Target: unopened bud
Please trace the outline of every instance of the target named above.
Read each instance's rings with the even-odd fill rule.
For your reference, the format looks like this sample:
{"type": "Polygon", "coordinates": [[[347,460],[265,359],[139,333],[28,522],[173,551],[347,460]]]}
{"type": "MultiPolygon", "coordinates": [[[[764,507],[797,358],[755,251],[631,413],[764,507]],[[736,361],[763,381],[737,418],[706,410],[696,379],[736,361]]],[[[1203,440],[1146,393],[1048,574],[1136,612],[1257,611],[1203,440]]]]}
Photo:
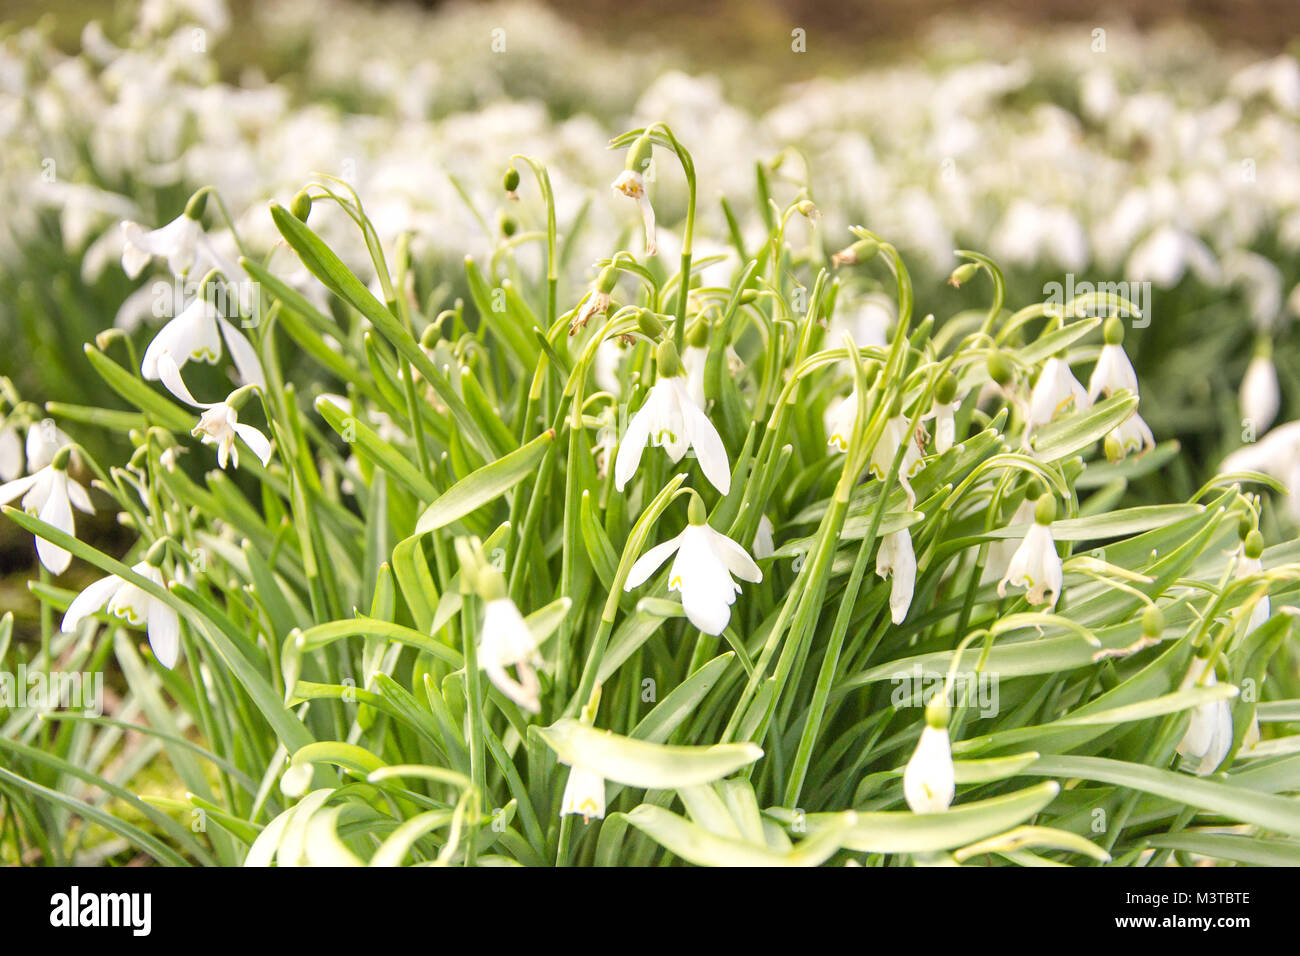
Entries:
{"type": "Polygon", "coordinates": [[[974,262],[968,262],[960,265],[953,270],[948,280],[948,284],[956,288],[958,288],[973,278],[977,273],[979,269],[979,265],[974,262]]]}

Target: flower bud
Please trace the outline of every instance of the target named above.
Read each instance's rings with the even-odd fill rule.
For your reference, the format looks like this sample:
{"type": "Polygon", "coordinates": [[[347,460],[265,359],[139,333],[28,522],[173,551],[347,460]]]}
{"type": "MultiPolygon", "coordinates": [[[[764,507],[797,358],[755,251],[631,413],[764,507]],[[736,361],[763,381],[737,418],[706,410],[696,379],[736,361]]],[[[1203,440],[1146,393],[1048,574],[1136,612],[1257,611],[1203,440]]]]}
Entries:
{"type": "Polygon", "coordinates": [[[956,376],[950,370],[942,376],[936,386],[935,395],[935,402],[946,405],[952,403],[956,395],[958,384],[956,376]]]}
{"type": "Polygon", "coordinates": [[[305,223],[308,219],[312,208],[312,198],[306,189],[302,189],[293,198],[290,204],[289,209],[291,214],[300,221],[305,223]]]}
{"type": "Polygon", "coordinates": [[[518,227],[517,221],[502,210],[498,217],[498,222],[501,233],[507,237],[513,236],[516,232],[518,227]]]}
{"type": "Polygon", "coordinates": [[[656,350],[656,358],[658,373],[661,378],[670,378],[683,375],[684,371],[678,351],[671,340],[665,340],[659,344],[656,350]]]}
{"type": "Polygon", "coordinates": [[[168,542],[168,538],[162,538],[153,543],[146,554],[145,561],[152,567],[161,567],[165,558],[168,542]]]}
{"type": "Polygon", "coordinates": [[[1124,329],[1122,320],[1117,316],[1111,316],[1105,322],[1103,328],[1103,332],[1105,344],[1110,345],[1118,345],[1122,344],[1124,337],[1124,329]]]}
{"type": "Polygon", "coordinates": [[[210,188],[204,187],[193,194],[187,202],[184,213],[187,218],[197,221],[202,218],[205,208],[210,188]]]}
{"type": "Polygon", "coordinates": [[[968,262],[960,265],[953,270],[948,280],[948,284],[955,288],[959,288],[964,284],[972,279],[977,273],[979,269],[978,263],[972,262],[968,262]]]}
{"type": "Polygon", "coordinates": [[[637,327],[647,338],[657,339],[664,334],[665,328],[663,324],[651,310],[643,308],[637,313],[637,327]]]}
{"type": "Polygon", "coordinates": [[[867,238],[859,240],[848,247],[839,251],[832,256],[832,268],[837,268],[842,265],[853,265],[865,263],[875,257],[879,250],[879,243],[875,240],[867,238]]]}
{"type": "Polygon", "coordinates": [[[508,198],[514,199],[518,199],[517,192],[520,182],[520,175],[515,167],[512,164],[507,170],[504,176],[503,185],[508,198]]]}
{"type": "Polygon", "coordinates": [[[628,150],[625,169],[643,175],[651,161],[653,145],[649,135],[642,135],[636,139],[628,150]]]}
{"type": "Polygon", "coordinates": [[[1164,615],[1160,608],[1154,604],[1148,606],[1144,611],[1142,617],[1142,636],[1148,638],[1159,638],[1163,632],[1164,626],[1164,615]]]}
{"type": "Polygon", "coordinates": [[[1262,535],[1257,528],[1248,533],[1245,539],[1244,546],[1244,552],[1247,559],[1256,560],[1260,558],[1264,549],[1264,543],[1262,535]]]}
{"type": "Polygon", "coordinates": [[[1007,386],[1013,379],[1014,372],[1010,360],[1001,353],[995,352],[988,358],[987,365],[989,374],[993,381],[1000,386],[1007,386]]]}

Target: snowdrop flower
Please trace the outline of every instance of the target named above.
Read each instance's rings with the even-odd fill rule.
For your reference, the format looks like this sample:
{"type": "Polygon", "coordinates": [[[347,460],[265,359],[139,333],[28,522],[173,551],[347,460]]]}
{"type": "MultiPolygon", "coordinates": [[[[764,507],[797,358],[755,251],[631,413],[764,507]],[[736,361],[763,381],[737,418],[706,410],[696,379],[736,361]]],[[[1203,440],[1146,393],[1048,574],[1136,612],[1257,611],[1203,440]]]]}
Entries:
{"type": "Polygon", "coordinates": [[[37,423],[33,423],[28,429],[25,442],[25,450],[28,473],[34,473],[49,465],[57,454],[64,447],[73,443],[71,438],[56,425],[52,419],[47,418],[37,423]]]}
{"type": "Polygon", "coordinates": [[[9,482],[20,476],[24,469],[24,462],[23,443],[19,437],[17,425],[11,421],[6,421],[0,428],[0,481],[9,482]]]}
{"type": "MultiPolygon", "coordinates": [[[[0,486],[0,506],[21,497],[21,508],[44,522],[70,535],[75,534],[73,506],[85,513],[93,513],[94,509],[84,488],[66,473],[71,450],[64,450],[59,453],[51,463],[34,474],[7,482],[0,486]]],[[[71,553],[37,535],[36,548],[42,565],[52,574],[59,575],[66,571],[71,561],[71,553]]]]}
{"type": "Polygon", "coordinates": [[[909,531],[905,528],[884,536],[879,545],[876,563],[876,573],[883,579],[892,578],[890,601],[891,617],[894,624],[901,624],[908,612],[913,596],[917,567],[909,531]]]}
{"type": "Polygon", "coordinates": [[[955,412],[960,403],[957,397],[957,379],[951,372],[947,372],[937,384],[933,404],[926,418],[932,418],[935,423],[935,450],[941,454],[951,449],[955,442],[956,427],[955,420],[955,412]]]}
{"type": "Polygon", "coordinates": [[[561,816],[572,814],[580,814],[586,823],[593,818],[602,819],[606,811],[606,781],[600,774],[577,765],[572,765],[562,799],[561,816]]]}
{"type": "Polygon", "coordinates": [[[1293,421],[1273,429],[1259,441],[1245,446],[1227,456],[1218,468],[1220,474],[1244,471],[1255,471],[1264,473],[1286,485],[1290,493],[1289,511],[1293,520],[1300,524],[1300,421],[1293,421]]]}
{"type": "Polygon", "coordinates": [[[1138,396],[1138,382],[1136,374],[1122,345],[1123,335],[1122,321],[1113,315],[1106,321],[1104,329],[1105,341],[1089,381],[1088,398],[1090,402],[1096,402],[1099,396],[1111,397],[1119,391],[1127,390],[1138,396]]]}
{"type": "Polygon", "coordinates": [[[159,357],[164,353],[170,353],[177,365],[182,366],[191,360],[214,364],[221,357],[223,340],[229,348],[242,384],[265,388],[265,376],[254,348],[232,323],[227,320],[205,296],[199,296],[163,327],[148,346],[142,360],[141,373],[146,380],[159,380],[159,357]]]}
{"type": "Polygon", "coordinates": [[[627,168],[612,184],[612,188],[637,202],[643,221],[645,234],[646,256],[657,256],[657,239],[655,215],[654,210],[648,198],[645,181],[641,171],[647,168],[651,158],[652,146],[648,136],[642,136],[629,148],[627,168]]]}
{"type": "Polygon", "coordinates": [[[688,334],[686,347],[682,355],[682,365],[685,373],[687,393],[693,402],[701,408],[706,407],[707,401],[705,393],[705,375],[709,351],[708,346],[708,325],[698,321],[688,334]]]}
{"type": "Polygon", "coordinates": [[[238,451],[234,439],[239,436],[265,466],[269,463],[272,449],[269,439],[253,426],[238,423],[237,409],[228,402],[210,403],[200,402],[191,395],[181,376],[179,368],[170,353],[164,352],[158,358],[157,367],[163,383],[174,396],[191,406],[202,410],[198,424],[191,432],[193,436],[201,438],[203,444],[216,445],[219,465],[224,470],[229,462],[238,468],[238,451]]]}
{"type": "Polygon", "coordinates": [[[948,708],[941,698],[928,704],[926,710],[926,723],[915,750],[904,771],[903,781],[904,797],[913,813],[939,813],[948,810],[955,796],[955,776],[949,734],[947,727],[948,708]]]}
{"type": "Polygon", "coordinates": [[[760,518],[752,545],[752,549],[755,560],[762,560],[775,555],[774,530],[771,520],[764,514],[760,518]]]}
{"type": "Polygon", "coordinates": [[[704,475],[724,495],[730,491],[731,475],[727,452],[718,432],[700,406],[689,394],[688,382],[675,349],[669,340],[659,346],[658,377],[645,402],[632,418],[620,444],[615,462],[615,486],[621,492],[636,471],[647,443],[663,447],[674,463],[680,461],[688,449],[693,448],[704,475]]]}
{"type": "Polygon", "coordinates": [[[1091,404],[1087,393],[1075,378],[1068,363],[1061,357],[1055,356],[1046,360],[1031,393],[1028,425],[1032,428],[1048,424],[1068,410],[1079,411],[1089,408],[1091,404]]]}
{"type": "MultiPolygon", "coordinates": [[[[179,651],[179,620],[176,612],[167,604],[149,594],[141,588],[114,574],[88,585],[70,604],[61,624],[61,631],[73,632],[84,618],[104,608],[110,616],[120,619],[132,628],[146,628],[150,646],[156,658],[163,667],[170,669],[175,665],[179,651]]],[[[160,568],[145,560],[133,566],[132,571],[160,586],[165,587],[160,568]]]]}
{"type": "Polygon", "coordinates": [[[486,600],[478,650],[479,664],[493,684],[512,701],[532,713],[540,713],[539,687],[536,669],[542,663],[536,638],[514,603],[505,593],[504,583],[497,576],[495,588],[497,595],[486,600]],[[507,670],[514,666],[519,680],[513,679],[507,670]]]}
{"type": "Polygon", "coordinates": [[[570,327],[570,335],[576,334],[593,316],[606,314],[611,306],[611,293],[618,279],[618,271],[611,265],[603,268],[599,274],[596,281],[583,301],[570,327]]]}
{"type": "MultiPolygon", "coordinates": [[[[1228,699],[1221,699],[1193,707],[1187,729],[1176,750],[1186,758],[1197,776],[1209,775],[1222,763],[1231,747],[1233,739],[1233,727],[1231,710],[1228,699]]],[[[1213,687],[1218,682],[1213,668],[1207,667],[1208,659],[1197,657],[1193,658],[1189,671],[1179,687],[1182,691],[1194,686],[1213,687]]]]}
{"type": "Polygon", "coordinates": [[[740,590],[732,576],[754,583],[761,582],[763,573],[743,547],[709,526],[702,501],[692,492],[688,525],[678,536],[650,549],[633,564],[624,586],[626,592],[643,584],[671,554],[677,553],[669,572],[669,590],[680,592],[683,609],[691,624],[706,634],[720,635],[729,622],[732,604],[740,590]]]}
{"type": "Polygon", "coordinates": [[[847,452],[849,440],[853,434],[859,401],[856,386],[847,398],[838,403],[834,408],[828,411],[828,430],[830,434],[827,444],[842,454],[847,452]]]}
{"type": "Polygon", "coordinates": [[[1027,589],[1026,598],[1031,605],[1047,604],[1054,608],[1059,598],[1063,582],[1062,563],[1056,551],[1050,526],[1056,515],[1056,500],[1049,494],[1043,494],[1035,504],[1034,521],[1011,560],[1007,572],[998,584],[997,592],[1000,597],[1005,597],[1008,584],[1027,589]]]}
{"type": "Polygon", "coordinates": [[[1242,414],[1254,427],[1257,435],[1266,431],[1275,419],[1280,407],[1280,393],[1277,374],[1271,355],[1271,343],[1264,339],[1251,360],[1241,384],[1239,396],[1242,414]]]}
{"type": "Polygon", "coordinates": [[[901,445],[905,448],[897,477],[906,494],[909,508],[915,506],[916,500],[909,479],[923,468],[922,456],[913,438],[908,419],[900,413],[894,415],[887,420],[882,433],[873,450],[867,469],[877,480],[882,480],[890,473],[896,453],[901,445]]]}
{"type": "Polygon", "coordinates": [[[122,254],[122,266],[129,278],[136,279],[154,257],[165,258],[173,274],[178,277],[186,275],[194,265],[203,230],[199,220],[204,202],[192,199],[182,214],[166,225],[153,230],[147,230],[139,224],[131,221],[122,221],[121,228],[125,243],[122,254]]]}
{"type": "MultiPolygon", "coordinates": [[[[1261,557],[1264,545],[1263,538],[1258,529],[1252,528],[1247,534],[1240,549],[1234,575],[1238,579],[1262,573],[1263,569],[1261,557]]],[[[1271,612],[1270,598],[1265,593],[1255,605],[1246,629],[1247,633],[1251,632],[1268,620],[1271,612]]]]}
{"type": "Polygon", "coordinates": [[[1155,443],[1153,433],[1135,409],[1127,418],[1108,433],[1104,442],[1105,453],[1109,462],[1116,463],[1131,454],[1140,454],[1154,447],[1155,443]]]}

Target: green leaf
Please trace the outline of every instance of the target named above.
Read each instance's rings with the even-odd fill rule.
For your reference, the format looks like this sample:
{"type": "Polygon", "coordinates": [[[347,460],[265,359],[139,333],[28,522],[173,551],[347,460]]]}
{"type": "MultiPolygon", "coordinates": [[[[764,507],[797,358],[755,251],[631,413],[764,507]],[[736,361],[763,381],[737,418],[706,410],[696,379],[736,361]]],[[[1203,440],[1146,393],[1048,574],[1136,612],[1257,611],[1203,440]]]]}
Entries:
{"type": "Polygon", "coordinates": [[[704,746],[673,746],[653,743],[594,729],[571,718],[563,718],[548,728],[540,728],[536,731],[563,763],[580,766],[615,782],[643,789],[671,789],[713,782],[762,757],[762,749],[751,743],[704,746]]]}
{"type": "Polygon", "coordinates": [[[444,527],[476,510],[504,493],[532,472],[552,445],[555,432],[547,430],[523,446],[482,467],[458,481],[429,505],[418,520],[415,533],[419,535],[444,527]]]}

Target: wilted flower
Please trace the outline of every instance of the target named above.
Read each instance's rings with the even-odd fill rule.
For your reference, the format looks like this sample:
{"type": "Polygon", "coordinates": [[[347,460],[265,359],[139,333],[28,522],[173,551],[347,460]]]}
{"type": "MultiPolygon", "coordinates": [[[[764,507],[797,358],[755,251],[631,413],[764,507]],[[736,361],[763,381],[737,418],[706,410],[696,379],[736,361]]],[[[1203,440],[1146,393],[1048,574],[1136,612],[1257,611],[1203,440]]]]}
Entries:
{"type": "Polygon", "coordinates": [[[217,446],[218,465],[226,469],[228,461],[238,468],[238,451],[234,439],[239,436],[265,466],[269,463],[272,449],[269,439],[255,427],[239,423],[236,408],[226,402],[202,403],[193,397],[184,383],[178,367],[170,354],[165,352],[158,357],[157,366],[161,380],[174,396],[192,406],[203,410],[198,423],[192,431],[192,436],[201,438],[202,443],[217,446]]]}
{"type": "Polygon", "coordinates": [[[906,494],[909,508],[915,505],[916,499],[909,479],[923,468],[922,456],[910,429],[908,420],[903,414],[895,414],[886,421],[883,431],[872,452],[867,470],[878,480],[883,480],[890,472],[898,449],[902,446],[904,450],[898,474],[898,479],[906,494]]]}
{"type": "Polygon", "coordinates": [[[647,194],[645,180],[641,172],[649,165],[652,147],[648,137],[642,136],[633,145],[629,151],[627,168],[612,184],[613,189],[636,201],[643,219],[645,235],[646,256],[657,256],[657,243],[655,214],[647,194]]]}

